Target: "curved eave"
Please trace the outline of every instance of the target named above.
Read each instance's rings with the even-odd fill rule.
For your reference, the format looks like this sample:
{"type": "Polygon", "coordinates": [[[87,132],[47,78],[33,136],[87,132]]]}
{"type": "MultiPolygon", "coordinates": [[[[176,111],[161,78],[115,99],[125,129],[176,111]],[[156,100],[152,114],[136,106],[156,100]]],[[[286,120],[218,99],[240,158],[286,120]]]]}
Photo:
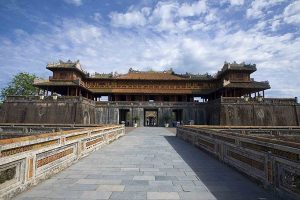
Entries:
{"type": "Polygon", "coordinates": [[[255,72],[256,71],[258,70],[255,68],[247,68],[249,69],[245,68],[247,69],[243,68],[244,69],[238,68],[230,68],[223,71],[221,71],[217,74],[216,78],[219,78],[226,73],[230,71],[235,71],[246,72],[250,73],[250,74],[255,72]]]}
{"type": "Polygon", "coordinates": [[[62,70],[69,71],[76,71],[80,73],[85,77],[87,76],[87,74],[81,70],[75,67],[66,67],[52,66],[54,67],[50,66],[52,67],[47,67],[45,68],[51,71],[59,70],[62,71],[62,70]]]}
{"type": "Polygon", "coordinates": [[[46,82],[34,83],[33,85],[38,87],[49,86],[54,86],[52,87],[59,86],[79,86],[79,85],[71,81],[60,81],[62,82],[57,81],[53,82],[55,81],[51,81],[46,82]]]}

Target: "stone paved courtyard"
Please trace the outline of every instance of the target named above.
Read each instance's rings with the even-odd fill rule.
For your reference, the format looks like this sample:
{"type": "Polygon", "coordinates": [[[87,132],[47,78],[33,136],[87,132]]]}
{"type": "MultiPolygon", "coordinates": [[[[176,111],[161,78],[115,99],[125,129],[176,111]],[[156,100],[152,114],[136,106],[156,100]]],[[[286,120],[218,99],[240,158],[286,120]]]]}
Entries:
{"type": "Polygon", "coordinates": [[[127,134],[127,135],[95,152],[58,174],[16,197],[16,199],[126,199],[130,200],[145,199],[165,199],[208,200],[212,199],[223,200],[253,200],[276,199],[276,197],[262,189],[262,188],[234,170],[205,153],[189,144],[175,137],[174,133],[164,128],[137,128],[127,134]]]}

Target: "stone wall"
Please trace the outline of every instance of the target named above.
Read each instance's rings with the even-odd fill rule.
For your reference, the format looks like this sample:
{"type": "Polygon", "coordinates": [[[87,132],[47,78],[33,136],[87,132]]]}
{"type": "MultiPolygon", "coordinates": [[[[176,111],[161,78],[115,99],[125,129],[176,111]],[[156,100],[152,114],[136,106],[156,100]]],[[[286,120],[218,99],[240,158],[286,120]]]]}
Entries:
{"type": "MultiPolygon", "coordinates": [[[[285,128],[289,136],[291,132],[290,128],[278,127],[272,127],[272,129],[276,129],[279,134],[276,139],[271,135],[268,137],[261,134],[258,136],[249,134],[243,134],[237,133],[231,130],[217,130],[221,127],[197,126],[182,126],[177,128],[177,137],[178,137],[212,154],[221,161],[226,163],[250,177],[262,183],[265,187],[275,191],[284,199],[300,199],[300,144],[299,127],[294,127],[296,131],[294,135],[295,139],[289,137],[285,138],[282,136],[285,128]]],[[[262,127],[258,129],[260,132],[264,131],[268,134],[268,127],[262,127]]],[[[256,127],[248,127],[249,130],[253,131],[256,127]]],[[[245,130],[248,128],[240,128],[245,130]]]]}
{"type": "Polygon", "coordinates": [[[111,126],[94,127],[43,134],[18,138],[0,140],[0,199],[9,199],[19,193],[29,188],[30,186],[38,184],[41,180],[45,179],[69,166],[81,158],[87,155],[94,150],[98,149],[125,134],[124,126],[120,125],[109,125],[111,126]]]}
{"type": "Polygon", "coordinates": [[[144,126],[144,110],[156,110],[158,115],[158,126],[164,126],[163,116],[168,113],[171,117],[173,110],[182,110],[182,119],[183,123],[188,123],[192,121],[196,124],[206,124],[206,103],[190,102],[96,102],[96,124],[102,124],[119,123],[119,115],[120,109],[124,109],[128,110],[128,119],[129,125],[132,125],[132,117],[139,116],[140,120],[138,122],[138,126],[144,126]]]}
{"type": "Polygon", "coordinates": [[[220,123],[220,118],[221,106],[220,99],[218,99],[207,103],[205,112],[207,121],[203,124],[210,125],[219,125],[220,123]]]}
{"type": "Polygon", "coordinates": [[[232,125],[239,126],[237,125],[254,126],[295,126],[299,125],[299,116],[300,106],[295,99],[275,99],[267,98],[260,101],[254,99],[246,101],[245,99],[237,98],[222,98],[220,102],[220,125],[232,125]]]}
{"type": "Polygon", "coordinates": [[[24,97],[21,96],[17,97],[8,97],[4,103],[2,107],[0,118],[0,123],[27,123],[62,124],[95,124],[95,104],[94,102],[81,97],[58,97],[56,101],[50,96],[40,100],[38,96],[34,96],[24,97]]]}
{"type": "Polygon", "coordinates": [[[132,118],[138,115],[140,119],[138,122],[139,126],[144,126],[144,116],[145,110],[156,110],[158,114],[158,126],[164,126],[163,116],[167,114],[172,115],[173,110],[181,110],[182,114],[182,124],[188,124],[192,123],[200,125],[235,125],[274,126],[278,125],[291,126],[300,125],[300,107],[295,99],[273,99],[267,98],[260,101],[257,99],[250,99],[248,100],[240,98],[223,98],[205,103],[193,102],[141,102],[136,101],[128,102],[123,101],[105,102],[97,102],[86,99],[82,97],[59,97],[55,101],[51,96],[44,99],[39,99],[39,97],[19,97],[8,97],[2,106],[0,118],[0,123],[28,123],[69,124],[116,124],[120,123],[120,110],[124,109],[128,110],[126,124],[132,126],[133,122],[132,118]]]}
{"type": "MultiPolygon", "coordinates": [[[[48,133],[66,130],[73,130],[83,128],[92,127],[92,125],[86,125],[78,124],[80,125],[72,124],[21,124],[13,123],[11,124],[7,123],[1,124],[0,122],[0,139],[4,139],[11,138],[21,137],[33,135],[38,135],[44,133],[48,133]]],[[[93,125],[96,127],[100,127],[100,125],[93,125]]]]}

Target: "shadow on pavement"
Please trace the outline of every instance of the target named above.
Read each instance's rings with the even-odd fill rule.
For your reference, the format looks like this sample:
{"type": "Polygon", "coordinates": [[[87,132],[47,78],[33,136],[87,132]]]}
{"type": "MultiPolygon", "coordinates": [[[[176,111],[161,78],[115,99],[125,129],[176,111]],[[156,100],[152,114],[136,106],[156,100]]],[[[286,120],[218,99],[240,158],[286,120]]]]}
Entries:
{"type": "Polygon", "coordinates": [[[267,200],[265,199],[279,200],[280,198],[275,194],[262,188],[263,187],[253,182],[232,168],[214,158],[213,156],[180,139],[176,137],[170,136],[165,136],[165,138],[169,143],[183,159],[186,162],[173,168],[182,168],[183,170],[187,169],[187,173],[196,175],[198,178],[216,198],[218,200],[267,200]]]}

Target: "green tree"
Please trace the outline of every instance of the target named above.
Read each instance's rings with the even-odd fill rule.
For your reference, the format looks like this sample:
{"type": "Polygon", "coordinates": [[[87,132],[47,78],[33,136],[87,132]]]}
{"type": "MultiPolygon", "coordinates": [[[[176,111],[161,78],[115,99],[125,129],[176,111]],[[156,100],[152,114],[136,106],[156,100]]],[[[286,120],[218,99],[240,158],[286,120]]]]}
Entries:
{"type": "Polygon", "coordinates": [[[3,88],[1,91],[1,96],[0,96],[2,100],[7,96],[12,95],[33,95],[36,93],[37,89],[33,86],[34,80],[36,77],[37,79],[36,75],[27,73],[17,73],[9,83],[7,87],[3,88]]]}

